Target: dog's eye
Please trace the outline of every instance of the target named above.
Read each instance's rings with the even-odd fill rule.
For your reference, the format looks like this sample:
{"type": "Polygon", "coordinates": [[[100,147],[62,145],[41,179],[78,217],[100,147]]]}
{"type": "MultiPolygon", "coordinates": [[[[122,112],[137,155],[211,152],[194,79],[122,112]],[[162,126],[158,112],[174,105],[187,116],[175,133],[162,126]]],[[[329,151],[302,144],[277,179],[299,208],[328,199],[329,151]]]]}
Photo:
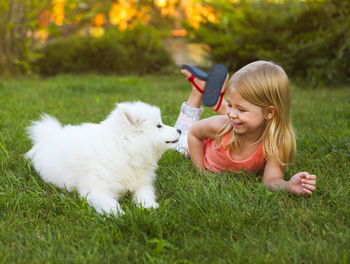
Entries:
{"type": "Polygon", "coordinates": [[[162,126],[163,125],[159,124],[158,123],[157,128],[161,128],[162,126]]]}

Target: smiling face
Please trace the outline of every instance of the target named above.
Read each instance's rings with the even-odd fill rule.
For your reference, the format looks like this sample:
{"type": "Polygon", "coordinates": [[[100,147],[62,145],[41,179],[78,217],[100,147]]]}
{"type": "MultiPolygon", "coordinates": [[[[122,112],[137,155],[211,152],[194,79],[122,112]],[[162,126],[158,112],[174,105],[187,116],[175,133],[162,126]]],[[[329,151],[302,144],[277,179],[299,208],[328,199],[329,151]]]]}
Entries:
{"type": "Polygon", "coordinates": [[[290,118],[290,110],[291,96],[288,76],[282,68],[272,62],[260,60],[250,63],[237,71],[233,74],[228,83],[227,88],[228,101],[229,105],[227,108],[228,116],[231,123],[227,125],[223,131],[227,131],[232,129],[236,132],[232,135],[239,134],[243,136],[237,137],[233,136],[228,143],[238,147],[242,141],[237,142],[237,138],[245,140],[246,135],[249,135],[249,141],[253,143],[260,139],[264,145],[264,151],[267,157],[280,161],[281,166],[295,159],[295,139],[290,118]]]}
{"type": "Polygon", "coordinates": [[[228,104],[227,110],[227,114],[232,124],[234,132],[241,135],[248,135],[253,138],[259,139],[263,132],[266,125],[266,116],[263,111],[262,107],[257,106],[253,104],[242,98],[240,94],[233,88],[228,90],[228,95],[226,100],[228,104]]]}

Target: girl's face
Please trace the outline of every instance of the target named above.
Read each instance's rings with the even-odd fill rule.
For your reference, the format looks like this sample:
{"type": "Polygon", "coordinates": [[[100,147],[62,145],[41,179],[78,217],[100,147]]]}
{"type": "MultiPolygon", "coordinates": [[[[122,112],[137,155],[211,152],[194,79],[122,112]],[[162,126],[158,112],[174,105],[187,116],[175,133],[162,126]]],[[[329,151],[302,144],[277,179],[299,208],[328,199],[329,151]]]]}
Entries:
{"type": "Polygon", "coordinates": [[[246,135],[259,139],[263,132],[266,124],[266,120],[262,108],[251,103],[242,98],[236,90],[231,88],[229,92],[226,100],[228,104],[227,110],[227,114],[232,123],[233,129],[237,134],[246,135]]]}

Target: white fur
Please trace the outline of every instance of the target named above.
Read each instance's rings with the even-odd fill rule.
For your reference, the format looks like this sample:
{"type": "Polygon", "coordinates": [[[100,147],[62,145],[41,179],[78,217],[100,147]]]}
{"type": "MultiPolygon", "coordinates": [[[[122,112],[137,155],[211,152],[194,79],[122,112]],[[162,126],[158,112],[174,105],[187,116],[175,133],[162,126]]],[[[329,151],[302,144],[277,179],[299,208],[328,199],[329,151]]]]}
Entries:
{"type": "Polygon", "coordinates": [[[123,214],[117,199],[127,191],[131,192],[136,203],[146,208],[159,206],[155,200],[155,194],[153,184],[157,162],[163,153],[168,149],[176,147],[177,141],[180,133],[175,128],[163,125],[159,108],[140,102],[128,102],[117,104],[116,108],[105,120],[98,124],[88,123],[74,126],[70,125],[63,126],[55,119],[45,114],[40,121],[35,121],[28,129],[28,133],[34,144],[33,148],[25,156],[30,158],[34,167],[45,181],[70,191],[76,189],[100,214],[104,213],[123,214]]]}

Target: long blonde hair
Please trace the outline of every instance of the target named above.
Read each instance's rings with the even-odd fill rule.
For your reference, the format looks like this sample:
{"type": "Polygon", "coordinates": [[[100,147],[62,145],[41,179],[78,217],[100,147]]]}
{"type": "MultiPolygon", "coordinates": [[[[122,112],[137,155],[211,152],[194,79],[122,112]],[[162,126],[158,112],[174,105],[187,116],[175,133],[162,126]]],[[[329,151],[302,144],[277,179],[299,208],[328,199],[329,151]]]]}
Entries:
{"type": "MultiPolygon", "coordinates": [[[[270,119],[266,121],[266,126],[260,139],[262,141],[264,154],[266,160],[276,160],[280,165],[285,166],[295,161],[296,149],[295,137],[290,118],[290,101],[291,101],[289,80],[287,75],[281,67],[272,62],[264,61],[256,61],[245,66],[236,72],[229,80],[227,88],[228,94],[233,87],[239,93],[241,97],[249,102],[262,108],[263,112],[270,106],[274,106],[276,110],[275,115],[270,119]]],[[[228,141],[224,145],[232,148],[239,148],[241,140],[240,136],[234,133],[232,129],[232,124],[228,121],[218,132],[217,136],[223,141],[224,135],[232,130],[228,141]]]]}

